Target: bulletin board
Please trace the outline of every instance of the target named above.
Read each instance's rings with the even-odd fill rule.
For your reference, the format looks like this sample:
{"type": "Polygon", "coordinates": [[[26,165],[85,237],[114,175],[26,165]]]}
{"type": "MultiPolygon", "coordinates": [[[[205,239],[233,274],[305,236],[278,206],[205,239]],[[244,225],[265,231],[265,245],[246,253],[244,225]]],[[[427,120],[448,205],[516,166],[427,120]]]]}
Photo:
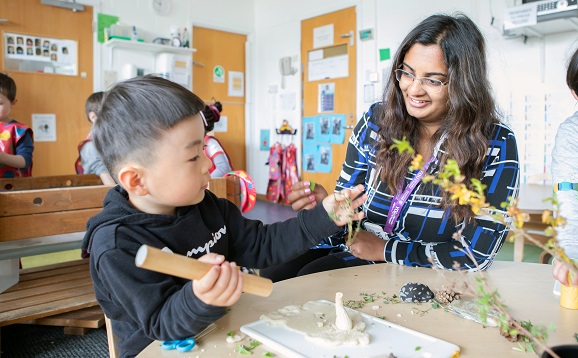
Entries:
{"type": "Polygon", "coordinates": [[[17,71],[41,73],[52,73],[64,75],[75,76],[78,74],[78,59],[77,52],[78,46],[76,41],[72,40],[51,38],[40,36],[34,36],[23,34],[4,32],[3,50],[4,58],[3,69],[17,71]]]}
{"type": "Polygon", "coordinates": [[[346,116],[343,114],[323,114],[318,116],[306,117],[303,118],[303,151],[304,171],[327,173],[331,172],[332,167],[333,157],[331,144],[340,144],[344,143],[345,137],[345,130],[346,116]]]}

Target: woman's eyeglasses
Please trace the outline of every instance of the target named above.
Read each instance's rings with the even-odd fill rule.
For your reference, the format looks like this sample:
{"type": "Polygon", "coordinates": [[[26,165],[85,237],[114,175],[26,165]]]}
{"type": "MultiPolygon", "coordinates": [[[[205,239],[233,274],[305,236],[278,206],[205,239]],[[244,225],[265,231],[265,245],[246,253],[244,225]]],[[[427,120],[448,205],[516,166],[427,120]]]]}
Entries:
{"type": "Polygon", "coordinates": [[[440,93],[443,86],[447,84],[447,82],[443,82],[439,80],[425,77],[421,78],[417,77],[411,73],[401,69],[395,69],[395,76],[400,84],[406,86],[410,86],[414,80],[418,80],[422,88],[429,93],[440,93]]]}

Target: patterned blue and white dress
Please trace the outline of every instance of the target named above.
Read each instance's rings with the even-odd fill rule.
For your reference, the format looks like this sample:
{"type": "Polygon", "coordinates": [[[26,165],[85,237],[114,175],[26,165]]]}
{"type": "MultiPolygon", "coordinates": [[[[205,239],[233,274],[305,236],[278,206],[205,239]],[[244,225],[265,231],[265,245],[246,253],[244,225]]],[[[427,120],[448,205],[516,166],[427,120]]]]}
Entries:
{"type": "MultiPolygon", "coordinates": [[[[335,190],[353,187],[358,184],[364,184],[368,197],[363,207],[365,218],[362,223],[362,228],[387,241],[384,250],[384,261],[402,265],[429,267],[433,264],[444,269],[454,269],[456,261],[461,269],[477,270],[476,266],[464,255],[462,243],[452,237],[460,229],[463,242],[467,244],[475,257],[480,269],[488,269],[507,236],[508,228],[489,215],[476,217],[475,223],[455,222],[447,210],[443,210],[440,205],[442,197],[441,189],[433,183],[420,183],[406,201],[391,234],[387,234],[383,229],[393,196],[385,183],[380,181],[375,157],[379,126],[377,117],[372,114],[376,104],[365,113],[355,128],[350,138],[345,161],[335,190]]],[[[519,186],[519,165],[516,141],[513,131],[504,124],[496,124],[493,134],[488,143],[487,155],[480,180],[487,186],[485,191],[486,201],[496,208],[495,212],[509,220],[505,211],[501,210],[500,204],[517,197],[519,186]]],[[[433,154],[439,159],[443,153],[443,139],[435,146],[433,154]]],[[[336,246],[340,244],[335,238],[327,238],[320,247],[336,246]]],[[[429,174],[436,175],[439,171],[438,165],[432,163],[428,170],[429,174]]],[[[417,172],[408,172],[405,179],[405,184],[409,183],[417,172]]],[[[338,255],[347,261],[348,256],[338,255]]]]}

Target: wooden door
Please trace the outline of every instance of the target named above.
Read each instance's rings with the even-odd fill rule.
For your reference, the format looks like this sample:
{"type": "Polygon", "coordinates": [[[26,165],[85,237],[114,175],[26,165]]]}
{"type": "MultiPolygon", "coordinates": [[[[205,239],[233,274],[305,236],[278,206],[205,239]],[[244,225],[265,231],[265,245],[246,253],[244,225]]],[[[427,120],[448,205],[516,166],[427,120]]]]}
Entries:
{"type": "Polygon", "coordinates": [[[215,136],[221,143],[230,157],[234,169],[246,169],[245,122],[245,94],[241,97],[230,95],[229,91],[230,71],[243,73],[243,88],[245,88],[245,50],[246,36],[238,34],[194,26],[193,31],[193,47],[197,50],[193,56],[194,60],[193,69],[193,92],[209,104],[214,98],[222,103],[223,107],[222,116],[227,116],[227,132],[214,132],[215,136]],[[221,66],[224,71],[224,82],[214,78],[214,71],[216,66],[221,66]]]}
{"type": "MultiPolygon", "coordinates": [[[[77,42],[78,60],[78,76],[73,76],[30,72],[8,71],[4,69],[4,51],[0,51],[0,68],[16,81],[17,89],[17,105],[12,108],[11,117],[28,126],[32,127],[32,114],[56,114],[56,142],[35,142],[35,149],[33,155],[33,176],[42,176],[68,174],[75,174],[74,163],[78,155],[77,144],[86,137],[91,128],[84,111],[85,101],[93,90],[93,35],[92,31],[93,13],[92,7],[86,5],[83,12],[74,12],[70,10],[41,4],[39,0],[0,0],[0,18],[5,18],[9,21],[0,23],[0,48],[4,49],[4,32],[23,34],[31,36],[73,40],[77,42]]],[[[32,128],[35,133],[39,128],[32,128]]]]}
{"type": "MultiPolygon", "coordinates": [[[[345,158],[347,144],[351,131],[356,122],[356,37],[356,14],[355,7],[345,9],[302,21],[301,26],[301,57],[303,61],[303,117],[319,116],[319,89],[321,84],[334,84],[334,111],[322,114],[345,114],[346,118],[345,138],[343,143],[331,144],[332,154],[331,173],[310,172],[302,170],[302,180],[312,180],[323,185],[331,193],[340,174],[342,164],[345,158]],[[317,80],[309,80],[309,60],[321,57],[325,58],[346,53],[347,55],[347,76],[317,80]],[[333,25],[333,40],[320,39],[319,29],[329,25],[333,25]],[[314,32],[317,33],[317,43],[325,43],[325,46],[314,48],[314,32]]],[[[302,163],[303,170],[306,165],[304,159],[302,163]]]]}

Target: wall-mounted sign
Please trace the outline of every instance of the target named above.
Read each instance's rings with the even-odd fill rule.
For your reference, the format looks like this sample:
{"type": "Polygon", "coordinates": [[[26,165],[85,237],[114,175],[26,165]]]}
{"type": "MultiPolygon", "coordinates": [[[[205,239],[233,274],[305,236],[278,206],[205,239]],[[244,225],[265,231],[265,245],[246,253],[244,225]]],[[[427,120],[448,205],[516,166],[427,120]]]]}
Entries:
{"type": "Polygon", "coordinates": [[[364,29],[359,31],[360,39],[361,40],[363,41],[368,40],[372,40],[374,37],[373,33],[373,29],[364,29]]]}
{"type": "Polygon", "coordinates": [[[213,72],[213,82],[218,83],[224,83],[225,81],[225,72],[223,67],[219,65],[218,65],[214,67],[213,72]]]}

